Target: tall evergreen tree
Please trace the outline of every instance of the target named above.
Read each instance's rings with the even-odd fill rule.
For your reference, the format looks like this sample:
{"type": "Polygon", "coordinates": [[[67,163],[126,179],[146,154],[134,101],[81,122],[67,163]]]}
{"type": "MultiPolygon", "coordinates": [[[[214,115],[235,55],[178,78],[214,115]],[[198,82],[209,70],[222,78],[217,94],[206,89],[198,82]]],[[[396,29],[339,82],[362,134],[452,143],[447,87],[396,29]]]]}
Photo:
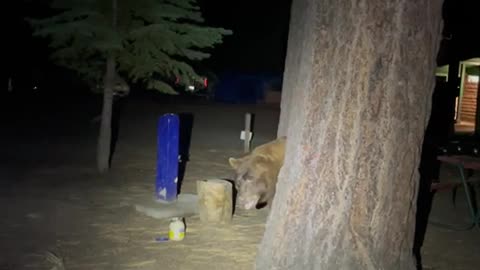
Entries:
{"type": "Polygon", "coordinates": [[[176,93],[168,83],[172,78],[180,78],[180,84],[186,84],[199,77],[187,62],[201,60],[211,56],[203,49],[210,48],[221,43],[225,35],[230,35],[232,31],[221,28],[215,28],[206,26],[195,0],[52,0],[50,5],[56,14],[46,18],[28,20],[34,28],[34,35],[49,38],[49,45],[53,50],[52,57],[59,64],[78,72],[83,79],[88,82],[101,83],[103,89],[103,106],[97,153],[97,166],[100,173],[109,170],[112,108],[115,84],[121,79],[119,74],[126,76],[131,82],[143,82],[149,88],[172,94],[176,93]]]}

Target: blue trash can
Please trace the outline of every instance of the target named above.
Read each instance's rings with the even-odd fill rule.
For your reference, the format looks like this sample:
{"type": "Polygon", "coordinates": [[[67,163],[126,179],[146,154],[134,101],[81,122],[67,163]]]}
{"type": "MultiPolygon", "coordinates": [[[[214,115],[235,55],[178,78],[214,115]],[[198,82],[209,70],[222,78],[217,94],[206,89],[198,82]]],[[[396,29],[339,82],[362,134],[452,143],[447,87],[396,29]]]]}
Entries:
{"type": "Polygon", "coordinates": [[[159,201],[171,202],[176,201],[177,197],[178,170],[179,160],[179,117],[175,114],[165,114],[160,117],[158,126],[157,155],[157,172],[155,190],[156,200],[159,201]]]}

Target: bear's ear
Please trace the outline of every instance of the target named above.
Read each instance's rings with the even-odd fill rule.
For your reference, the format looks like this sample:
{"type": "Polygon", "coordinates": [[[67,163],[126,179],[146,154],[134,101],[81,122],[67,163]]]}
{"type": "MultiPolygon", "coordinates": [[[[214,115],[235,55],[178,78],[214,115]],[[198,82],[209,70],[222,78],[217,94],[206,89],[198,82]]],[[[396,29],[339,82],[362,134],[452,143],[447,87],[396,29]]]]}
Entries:
{"type": "Polygon", "coordinates": [[[240,166],[241,162],[241,159],[237,159],[232,157],[231,156],[228,160],[231,167],[236,170],[240,166]]]}

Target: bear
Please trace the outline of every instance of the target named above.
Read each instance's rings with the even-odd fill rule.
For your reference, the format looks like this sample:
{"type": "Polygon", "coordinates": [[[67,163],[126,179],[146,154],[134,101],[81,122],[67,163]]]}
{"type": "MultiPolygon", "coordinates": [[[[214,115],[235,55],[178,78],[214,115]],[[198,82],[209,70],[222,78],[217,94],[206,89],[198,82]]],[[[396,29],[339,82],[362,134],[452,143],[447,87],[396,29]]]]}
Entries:
{"type": "Polygon", "coordinates": [[[237,198],[236,203],[239,208],[247,210],[252,209],[258,205],[266,203],[268,208],[270,208],[275,194],[279,171],[283,167],[285,152],[286,137],[284,136],[256,147],[253,151],[240,158],[229,157],[229,165],[235,170],[235,177],[234,182],[237,193],[237,198]]]}

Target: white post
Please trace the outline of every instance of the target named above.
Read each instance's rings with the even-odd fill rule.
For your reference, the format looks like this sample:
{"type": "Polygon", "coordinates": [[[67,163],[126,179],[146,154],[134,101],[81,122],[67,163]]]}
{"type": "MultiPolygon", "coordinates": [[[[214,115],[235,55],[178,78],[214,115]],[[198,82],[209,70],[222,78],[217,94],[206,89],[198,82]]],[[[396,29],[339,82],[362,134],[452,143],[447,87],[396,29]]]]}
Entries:
{"type": "Polygon", "coordinates": [[[244,135],[245,133],[244,142],[244,153],[248,153],[250,150],[251,132],[251,113],[246,113],[245,118],[245,124],[244,135]]]}

